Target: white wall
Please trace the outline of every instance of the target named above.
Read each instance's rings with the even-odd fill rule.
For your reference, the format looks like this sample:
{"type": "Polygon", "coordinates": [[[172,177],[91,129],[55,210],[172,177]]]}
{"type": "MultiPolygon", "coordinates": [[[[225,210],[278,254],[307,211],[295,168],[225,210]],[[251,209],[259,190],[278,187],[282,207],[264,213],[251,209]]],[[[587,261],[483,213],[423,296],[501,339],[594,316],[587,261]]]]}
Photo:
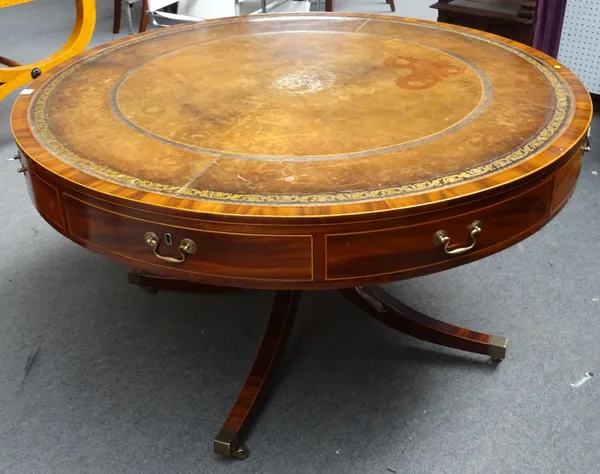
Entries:
{"type": "Polygon", "coordinates": [[[178,12],[185,15],[193,16],[208,19],[235,16],[235,0],[180,0],[178,12]]]}

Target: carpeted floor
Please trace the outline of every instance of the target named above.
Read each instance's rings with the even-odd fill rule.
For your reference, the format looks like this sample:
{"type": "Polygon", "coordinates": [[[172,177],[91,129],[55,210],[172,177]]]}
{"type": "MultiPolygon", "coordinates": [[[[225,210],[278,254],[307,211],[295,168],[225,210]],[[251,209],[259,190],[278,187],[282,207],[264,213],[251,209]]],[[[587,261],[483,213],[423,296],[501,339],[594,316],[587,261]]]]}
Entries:
{"type": "MultiPolygon", "coordinates": [[[[260,339],[272,296],[271,292],[245,291],[203,296],[162,293],[152,297],[126,283],[125,268],[90,253],[58,235],[35,213],[16,163],[7,161],[14,153],[8,121],[13,95],[0,104],[0,251],[0,474],[66,473],[207,473],[464,474],[489,473],[592,474],[600,472],[600,247],[600,115],[595,118],[596,149],[587,155],[576,193],[564,211],[542,231],[511,249],[460,269],[387,286],[389,290],[420,309],[460,325],[510,336],[508,359],[496,367],[484,358],[441,348],[398,335],[363,316],[336,293],[320,292],[305,296],[276,390],[248,441],[252,454],[246,462],[230,462],[213,455],[211,442],[236,395],[260,339]],[[39,349],[28,377],[23,382],[25,363],[39,349]],[[599,373],[581,386],[571,386],[588,372],[599,373]]],[[[0,48],[3,55],[27,61],[44,56],[65,39],[72,20],[72,0],[40,0],[34,4],[0,10],[0,48]]],[[[94,45],[111,40],[112,1],[100,0],[94,45]]],[[[338,10],[387,12],[383,1],[360,0],[338,2],[338,10]]],[[[397,14],[434,18],[425,2],[402,0],[397,14]]]]}

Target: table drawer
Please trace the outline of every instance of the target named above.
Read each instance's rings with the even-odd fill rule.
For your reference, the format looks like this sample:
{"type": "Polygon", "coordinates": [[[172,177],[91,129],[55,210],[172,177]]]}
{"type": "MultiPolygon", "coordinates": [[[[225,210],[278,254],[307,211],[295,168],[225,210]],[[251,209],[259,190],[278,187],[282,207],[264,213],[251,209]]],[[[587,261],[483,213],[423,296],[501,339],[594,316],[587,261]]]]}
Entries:
{"type": "Polygon", "coordinates": [[[476,221],[481,221],[481,231],[476,237],[476,246],[466,254],[472,254],[510,239],[547,219],[551,200],[553,181],[547,180],[523,193],[482,204],[480,209],[468,211],[451,217],[437,220],[433,216],[431,221],[419,225],[398,227],[364,232],[331,234],[327,235],[327,255],[326,260],[328,280],[349,279],[396,273],[431,265],[455,258],[460,258],[460,255],[448,255],[444,250],[444,245],[434,245],[433,237],[436,232],[444,230],[450,238],[450,250],[472,245],[469,226],[476,221]]]}
{"type": "Polygon", "coordinates": [[[25,174],[31,199],[40,214],[49,222],[60,229],[65,229],[64,220],[61,211],[59,193],[55,186],[49,183],[33,172],[27,171],[25,174]]]}
{"type": "Polygon", "coordinates": [[[143,262],[189,273],[232,278],[246,278],[277,281],[309,281],[313,279],[312,262],[312,237],[308,235],[283,236],[279,235],[231,233],[193,229],[164,224],[150,220],[141,219],[98,207],[65,194],[65,207],[71,237],[86,246],[133,260],[132,265],[136,262],[143,262]],[[161,241],[156,251],[162,256],[177,259],[183,258],[179,248],[184,239],[188,239],[194,243],[196,250],[193,254],[186,254],[183,263],[172,263],[164,261],[153,253],[153,248],[145,241],[145,235],[150,231],[161,241]],[[168,245],[166,240],[171,240],[172,244],[168,245]]]}

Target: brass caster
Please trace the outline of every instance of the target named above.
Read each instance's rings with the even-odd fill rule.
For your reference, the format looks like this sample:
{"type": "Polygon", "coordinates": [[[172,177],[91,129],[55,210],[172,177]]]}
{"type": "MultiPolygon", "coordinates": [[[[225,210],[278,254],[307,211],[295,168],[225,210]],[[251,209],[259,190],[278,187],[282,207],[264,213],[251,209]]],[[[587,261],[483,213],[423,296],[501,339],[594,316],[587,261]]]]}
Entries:
{"type": "Polygon", "coordinates": [[[239,444],[236,448],[231,454],[232,457],[239,460],[244,460],[248,458],[249,456],[249,451],[247,447],[243,445],[239,444]]]}
{"type": "Polygon", "coordinates": [[[489,349],[488,354],[491,358],[493,362],[499,362],[503,360],[506,356],[506,350],[508,339],[505,337],[492,335],[490,341],[489,349]]]}
{"type": "Polygon", "coordinates": [[[246,446],[238,442],[237,432],[226,428],[222,428],[214,439],[213,444],[214,452],[220,455],[240,460],[244,460],[248,458],[249,454],[249,451],[246,446]]]}
{"type": "Polygon", "coordinates": [[[150,295],[155,295],[158,293],[158,289],[151,285],[152,284],[144,283],[139,283],[139,285],[144,291],[150,295]]]}

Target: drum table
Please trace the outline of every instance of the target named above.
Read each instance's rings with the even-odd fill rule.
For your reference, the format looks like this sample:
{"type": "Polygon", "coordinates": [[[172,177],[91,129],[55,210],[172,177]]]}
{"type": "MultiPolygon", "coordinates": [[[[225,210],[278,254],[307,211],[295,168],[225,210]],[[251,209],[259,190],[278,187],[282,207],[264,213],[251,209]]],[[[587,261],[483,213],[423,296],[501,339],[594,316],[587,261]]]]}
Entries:
{"type": "Polygon", "coordinates": [[[235,404],[213,443],[216,453],[243,459],[249,454],[241,440],[254,406],[284,346],[303,290],[338,289],[364,311],[390,327],[429,342],[504,359],[507,339],[439,322],[387,297],[371,285],[439,272],[479,259],[515,244],[540,229],[559,212],[573,192],[587,140],[593,105],[585,88],[575,75],[551,58],[531,48],[500,37],[455,26],[398,18],[351,14],[305,14],[228,18],[160,30],[120,40],[88,51],[35,80],[17,100],[11,120],[30,194],[39,213],[59,232],[74,242],[133,267],[130,279],[152,292],[162,288],[204,291],[235,287],[276,290],[273,310],[255,362],[235,404]]]}

